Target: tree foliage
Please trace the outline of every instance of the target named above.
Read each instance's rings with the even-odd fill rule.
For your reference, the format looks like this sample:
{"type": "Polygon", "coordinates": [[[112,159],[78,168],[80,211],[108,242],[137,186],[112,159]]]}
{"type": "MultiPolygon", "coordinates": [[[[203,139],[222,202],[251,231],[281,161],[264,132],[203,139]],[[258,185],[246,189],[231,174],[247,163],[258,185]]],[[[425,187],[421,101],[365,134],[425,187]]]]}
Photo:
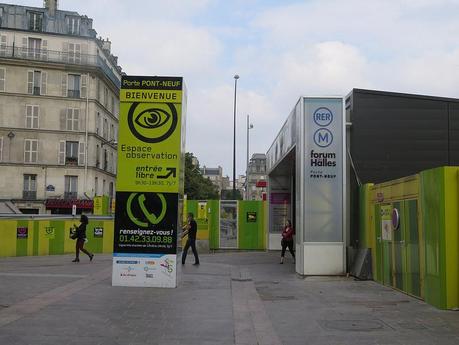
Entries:
{"type": "Polygon", "coordinates": [[[201,172],[199,168],[199,164],[193,166],[193,153],[187,152],[185,156],[185,195],[186,193],[189,200],[204,200],[219,199],[219,194],[218,189],[209,179],[204,177],[201,172]]]}
{"type": "Polygon", "coordinates": [[[242,194],[241,194],[240,190],[236,189],[235,193],[236,191],[235,198],[233,195],[233,190],[232,189],[228,190],[222,190],[221,200],[243,200],[242,194]]]}

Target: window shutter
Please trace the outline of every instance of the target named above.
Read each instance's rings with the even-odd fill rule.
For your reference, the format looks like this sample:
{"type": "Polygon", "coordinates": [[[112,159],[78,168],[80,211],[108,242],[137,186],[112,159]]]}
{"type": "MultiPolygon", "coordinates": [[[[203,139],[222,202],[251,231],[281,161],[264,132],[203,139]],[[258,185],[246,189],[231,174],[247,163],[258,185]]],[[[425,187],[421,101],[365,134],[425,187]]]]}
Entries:
{"type": "Polygon", "coordinates": [[[25,122],[26,128],[32,128],[32,112],[33,114],[32,106],[30,105],[26,105],[26,111],[25,122]]]}
{"type": "Polygon", "coordinates": [[[87,86],[88,80],[87,75],[81,75],[81,80],[80,93],[80,97],[82,98],[86,98],[87,96],[87,86]]]}
{"type": "Polygon", "coordinates": [[[65,129],[68,130],[73,130],[73,110],[72,108],[68,108],[66,112],[66,125],[65,129]]]}
{"type": "Polygon", "coordinates": [[[0,55],[4,56],[6,55],[7,47],[7,36],[5,35],[1,35],[0,38],[0,55]]]}
{"type": "Polygon", "coordinates": [[[37,105],[38,106],[33,106],[33,124],[33,128],[39,128],[39,106],[37,105]]]}
{"type": "MultiPolygon", "coordinates": [[[[82,130],[86,128],[86,121],[88,121],[88,116],[85,108],[81,108],[79,111],[80,120],[79,122],[81,131],[82,130]]],[[[88,123],[89,125],[89,122],[88,123]]]]}
{"type": "Polygon", "coordinates": [[[60,116],[60,130],[66,130],[66,121],[67,109],[61,109],[60,116]]]}
{"type": "Polygon", "coordinates": [[[63,52],[62,59],[64,62],[68,62],[69,49],[69,45],[68,42],[64,42],[63,45],[63,52]]]}
{"type": "Polygon", "coordinates": [[[82,44],[81,47],[81,57],[83,65],[88,63],[88,45],[86,44],[82,44]]]}
{"type": "Polygon", "coordinates": [[[26,58],[27,57],[28,47],[28,39],[27,37],[23,37],[22,40],[22,50],[21,54],[23,58],[26,58]]]}
{"type": "Polygon", "coordinates": [[[67,85],[68,81],[68,75],[65,73],[63,73],[62,78],[62,96],[67,97],[68,87],[67,85]]]}
{"type": "Polygon", "coordinates": [[[81,62],[81,48],[80,44],[75,44],[74,49],[75,47],[75,63],[80,64],[81,62]]]}
{"type": "Polygon", "coordinates": [[[82,119],[80,117],[80,109],[73,109],[73,130],[78,131],[79,131],[80,126],[80,122],[82,119]]]}
{"type": "Polygon", "coordinates": [[[47,40],[42,40],[41,43],[41,47],[42,59],[46,61],[48,58],[48,44],[47,40]]]}
{"type": "Polygon", "coordinates": [[[26,139],[24,143],[24,162],[26,163],[30,161],[30,140],[28,140],[26,139]]]}
{"type": "Polygon", "coordinates": [[[38,163],[38,140],[34,140],[31,142],[31,146],[32,154],[31,153],[32,158],[31,161],[36,163],[37,161],[38,163]]]}
{"type": "Polygon", "coordinates": [[[84,142],[80,142],[79,145],[78,166],[79,165],[84,165],[85,163],[85,144],[84,142]]]}
{"type": "Polygon", "coordinates": [[[28,76],[27,89],[27,93],[29,94],[33,94],[33,88],[34,72],[32,71],[28,71],[28,76]]]}
{"type": "Polygon", "coordinates": [[[59,165],[64,165],[65,163],[65,156],[66,142],[64,141],[60,141],[59,144],[58,162],[59,165]]]}
{"type": "Polygon", "coordinates": [[[47,93],[47,74],[46,72],[42,72],[41,75],[42,80],[41,81],[41,95],[46,95],[47,93]]]}
{"type": "Polygon", "coordinates": [[[4,68],[0,68],[0,91],[5,91],[5,84],[6,70],[4,68]]]}

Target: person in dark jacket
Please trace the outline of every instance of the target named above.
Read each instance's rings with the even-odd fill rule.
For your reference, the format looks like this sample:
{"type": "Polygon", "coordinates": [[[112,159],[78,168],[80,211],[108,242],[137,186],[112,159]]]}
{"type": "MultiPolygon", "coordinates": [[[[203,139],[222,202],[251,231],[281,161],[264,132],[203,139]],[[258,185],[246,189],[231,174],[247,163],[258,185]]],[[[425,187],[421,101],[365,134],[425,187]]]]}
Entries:
{"type": "Polygon", "coordinates": [[[191,247],[195,258],[195,262],[194,265],[198,265],[200,264],[198,255],[196,247],[197,223],[194,219],[194,217],[193,213],[188,213],[188,222],[184,228],[185,232],[183,233],[182,238],[183,238],[187,235],[188,235],[188,239],[182,253],[182,265],[184,265],[186,260],[187,253],[190,247],[191,247]]]}
{"type": "Polygon", "coordinates": [[[287,248],[287,246],[289,250],[293,258],[293,259],[295,263],[295,255],[293,247],[294,243],[293,237],[295,233],[290,220],[287,220],[287,223],[282,233],[282,237],[281,244],[282,248],[280,264],[283,264],[285,253],[287,248]]]}
{"type": "Polygon", "coordinates": [[[86,227],[88,223],[88,217],[85,215],[81,215],[80,220],[80,224],[76,229],[76,256],[74,260],[71,262],[79,262],[79,252],[80,250],[85,253],[89,257],[90,261],[92,261],[94,256],[95,255],[91,253],[84,249],[84,245],[86,238],[86,227]]]}

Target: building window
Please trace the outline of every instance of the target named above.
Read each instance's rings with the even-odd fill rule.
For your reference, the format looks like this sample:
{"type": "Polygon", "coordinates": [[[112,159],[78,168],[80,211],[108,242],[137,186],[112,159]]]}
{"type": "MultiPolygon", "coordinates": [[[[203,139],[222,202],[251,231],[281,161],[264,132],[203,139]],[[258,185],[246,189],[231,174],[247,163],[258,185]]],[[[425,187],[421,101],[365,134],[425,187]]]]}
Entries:
{"type": "Polygon", "coordinates": [[[29,200],[33,200],[36,199],[36,185],[37,175],[33,174],[24,174],[23,177],[24,177],[23,182],[24,180],[23,187],[23,199],[29,200]]]}
{"type": "Polygon", "coordinates": [[[107,180],[103,179],[102,190],[102,195],[105,195],[105,189],[106,181],[107,180]]]}
{"type": "Polygon", "coordinates": [[[0,162],[3,161],[3,137],[0,137],[0,162]]]}
{"type": "Polygon", "coordinates": [[[110,182],[109,185],[109,197],[112,198],[113,198],[114,194],[114,186],[113,182],[110,182]]]}
{"type": "Polygon", "coordinates": [[[103,138],[108,139],[108,121],[105,117],[104,119],[103,128],[103,138]]]}
{"type": "Polygon", "coordinates": [[[25,139],[24,150],[24,162],[27,163],[36,163],[38,160],[38,140],[34,139],[25,139]]]}
{"type": "Polygon", "coordinates": [[[104,88],[104,104],[105,108],[108,108],[108,90],[105,86],[104,88]]]}
{"type": "Polygon", "coordinates": [[[70,108],[68,109],[67,110],[66,125],[66,129],[72,131],[78,131],[79,129],[79,115],[80,109],[70,108]]]}
{"type": "Polygon", "coordinates": [[[85,142],[67,141],[60,141],[59,143],[58,164],[62,165],[66,164],[67,165],[85,165],[85,142]]]}
{"type": "Polygon", "coordinates": [[[81,76],[79,75],[69,74],[68,77],[68,83],[67,96],[70,98],[80,98],[80,80],[81,76]]]}
{"type": "Polygon", "coordinates": [[[100,149],[99,145],[96,145],[96,167],[99,168],[100,168],[100,149]]]}
{"type": "Polygon", "coordinates": [[[114,162],[114,155],[112,151],[110,154],[110,169],[112,173],[115,173],[114,162]]]}
{"type": "Polygon", "coordinates": [[[26,128],[31,128],[35,129],[39,128],[39,106],[37,105],[26,105],[26,128]]]}
{"type": "Polygon", "coordinates": [[[101,113],[97,112],[96,119],[96,134],[100,135],[100,114],[101,113]]]}
{"type": "Polygon", "coordinates": [[[79,142],[70,141],[66,141],[65,160],[65,164],[68,165],[78,165],[78,156],[79,142]]]}
{"type": "Polygon", "coordinates": [[[0,91],[5,91],[5,82],[6,72],[5,68],[0,68],[0,91]]]}
{"type": "Polygon", "coordinates": [[[110,140],[114,140],[115,138],[114,128],[114,124],[111,124],[110,136],[110,140]]]}
{"type": "Polygon", "coordinates": [[[42,13],[34,12],[28,12],[29,26],[29,30],[41,32],[42,31],[43,19],[43,15],[42,13]]]}
{"type": "Polygon", "coordinates": [[[100,102],[100,94],[101,92],[100,81],[97,77],[96,90],[96,97],[99,102],[100,102]]]}
{"type": "Polygon", "coordinates": [[[45,72],[37,71],[28,71],[28,94],[38,95],[45,94],[46,92],[46,81],[47,77],[45,72]]]}
{"type": "Polygon", "coordinates": [[[67,16],[66,19],[67,26],[68,30],[68,34],[75,35],[79,35],[80,31],[80,18],[78,17],[73,17],[67,16]]]}
{"type": "Polygon", "coordinates": [[[81,62],[81,45],[79,44],[72,43],[68,43],[68,61],[69,63],[80,64],[81,62]]]}
{"type": "Polygon", "coordinates": [[[114,110],[115,106],[115,103],[113,95],[111,95],[111,111],[113,115],[115,112],[115,108],[114,110]]]}
{"type": "Polygon", "coordinates": [[[94,195],[97,196],[98,196],[98,177],[95,177],[94,186],[94,195]]]}
{"type": "Polygon", "coordinates": [[[107,171],[108,167],[108,154],[106,148],[104,151],[104,159],[103,170],[107,171]]]}
{"type": "Polygon", "coordinates": [[[33,59],[40,59],[41,57],[41,48],[42,40],[40,39],[32,38],[28,38],[28,58],[33,59]]]}
{"type": "Polygon", "coordinates": [[[77,199],[78,187],[78,176],[73,176],[67,175],[63,178],[65,178],[65,183],[64,198],[67,199],[77,199]]]}

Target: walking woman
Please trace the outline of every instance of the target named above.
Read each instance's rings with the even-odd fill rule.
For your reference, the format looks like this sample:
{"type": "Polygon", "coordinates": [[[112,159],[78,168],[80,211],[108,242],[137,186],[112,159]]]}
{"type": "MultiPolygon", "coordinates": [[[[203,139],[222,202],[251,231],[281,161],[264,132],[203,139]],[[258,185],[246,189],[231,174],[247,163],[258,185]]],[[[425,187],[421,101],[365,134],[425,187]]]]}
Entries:
{"type": "Polygon", "coordinates": [[[85,253],[89,258],[91,262],[95,254],[93,254],[84,249],[84,245],[86,238],[86,227],[88,223],[88,217],[85,215],[81,215],[80,220],[80,224],[76,230],[75,236],[76,242],[76,256],[74,260],[71,262],[79,262],[79,252],[80,250],[85,253]]]}
{"type": "Polygon", "coordinates": [[[287,223],[282,233],[282,237],[281,244],[282,248],[280,264],[283,264],[286,250],[288,246],[288,248],[293,258],[294,263],[295,261],[295,255],[293,247],[294,243],[293,237],[295,233],[290,220],[287,220],[287,223]]]}

